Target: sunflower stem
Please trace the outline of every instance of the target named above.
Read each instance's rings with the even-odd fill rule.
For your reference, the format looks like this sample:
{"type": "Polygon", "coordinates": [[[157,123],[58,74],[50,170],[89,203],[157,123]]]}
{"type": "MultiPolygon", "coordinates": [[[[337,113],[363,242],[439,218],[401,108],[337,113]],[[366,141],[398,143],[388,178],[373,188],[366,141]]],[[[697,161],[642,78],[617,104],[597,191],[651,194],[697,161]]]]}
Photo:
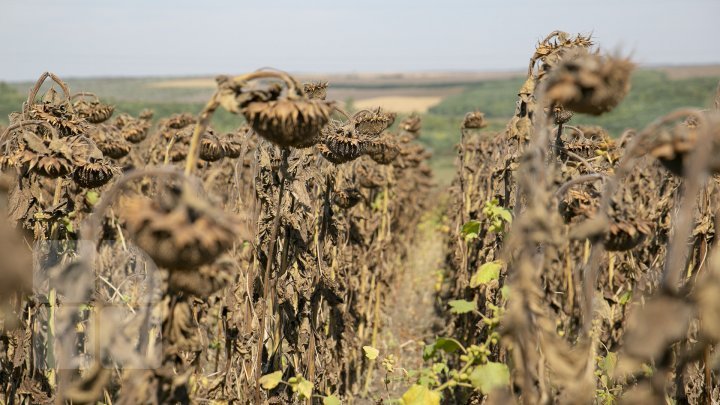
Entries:
{"type": "Polygon", "coordinates": [[[71,96],[69,89],[66,84],[59,77],[54,74],[50,72],[44,72],[38,79],[33,87],[29,93],[27,101],[23,109],[23,116],[25,117],[27,113],[30,108],[34,103],[36,97],[42,85],[47,78],[50,78],[56,83],[60,86],[64,93],[67,100],[70,100],[71,96]]]}
{"type": "Polygon", "coordinates": [[[260,385],[259,379],[262,374],[263,355],[265,329],[268,309],[267,300],[269,293],[269,280],[274,260],[276,243],[280,225],[282,203],[284,194],[286,177],[288,165],[288,159],[290,152],[290,148],[282,148],[281,153],[281,164],[279,172],[280,181],[274,221],[270,236],[266,261],[265,271],[263,275],[263,310],[259,315],[259,333],[257,351],[257,357],[255,367],[255,374],[257,394],[257,403],[261,403],[262,395],[262,388],[260,385]]]}
{"type": "Polygon", "coordinates": [[[268,78],[281,79],[286,85],[288,89],[288,93],[298,94],[299,88],[299,84],[288,74],[282,71],[272,70],[274,71],[257,71],[238,76],[232,78],[232,82],[236,85],[242,87],[249,81],[254,80],[268,78]]]}

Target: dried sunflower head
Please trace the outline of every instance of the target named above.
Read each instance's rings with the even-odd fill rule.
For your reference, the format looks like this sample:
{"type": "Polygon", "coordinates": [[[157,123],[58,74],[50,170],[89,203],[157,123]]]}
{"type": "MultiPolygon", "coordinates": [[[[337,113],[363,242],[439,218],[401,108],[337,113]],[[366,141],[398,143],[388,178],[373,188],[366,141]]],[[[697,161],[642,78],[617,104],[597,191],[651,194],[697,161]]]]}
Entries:
{"type": "Polygon", "coordinates": [[[287,88],[283,90],[283,86],[273,83],[262,89],[248,89],[248,81],[237,82],[223,76],[217,78],[219,88],[218,93],[218,103],[229,111],[235,113],[241,112],[255,132],[269,141],[283,147],[305,148],[316,144],[320,139],[320,131],[327,123],[333,110],[333,103],[318,99],[311,99],[306,96],[303,91],[292,78],[283,73],[261,72],[255,76],[261,75],[265,77],[282,78],[287,88]]]}
{"type": "MultiPolygon", "coordinates": [[[[639,153],[648,153],[660,161],[664,167],[674,174],[680,176],[684,175],[685,158],[691,154],[695,149],[700,129],[694,119],[689,119],[684,122],[677,124],[671,128],[661,127],[647,138],[641,141],[642,145],[638,149],[639,153]]],[[[706,113],[707,121],[712,139],[712,152],[709,159],[709,170],[714,174],[720,173],[720,154],[715,152],[720,150],[720,115],[714,113],[710,114],[706,113]]]]}
{"type": "Polygon", "coordinates": [[[395,114],[382,112],[380,108],[373,111],[367,110],[363,110],[359,112],[352,117],[352,121],[354,124],[356,132],[367,135],[372,137],[377,136],[392,125],[395,119],[395,114]]]}
{"type": "Polygon", "coordinates": [[[172,146],[169,151],[169,157],[172,162],[178,162],[182,161],[186,159],[189,152],[189,141],[186,139],[177,139],[172,146]]]}
{"type": "Polygon", "coordinates": [[[149,125],[145,125],[145,121],[141,121],[136,123],[131,124],[121,129],[120,133],[123,138],[129,142],[135,144],[142,142],[147,136],[149,125]]]}
{"type": "Polygon", "coordinates": [[[188,113],[182,113],[180,114],[176,114],[169,117],[162,123],[162,126],[173,129],[182,129],[196,123],[196,118],[192,115],[188,113]]]}
{"type": "Polygon", "coordinates": [[[101,123],[107,121],[112,115],[115,109],[115,107],[111,105],[102,103],[97,99],[90,101],[80,99],[72,104],[75,111],[79,116],[84,118],[89,122],[95,124],[101,123]]]}
{"type": "Polygon", "coordinates": [[[76,166],[83,165],[91,161],[99,160],[103,158],[103,153],[97,146],[93,140],[87,137],[79,135],[76,135],[65,138],[64,141],[67,145],[70,151],[71,159],[76,166]]]}
{"type": "MultiPolygon", "coordinates": [[[[41,120],[46,122],[55,128],[61,136],[67,136],[81,134],[86,132],[90,126],[85,118],[74,112],[72,105],[67,98],[61,96],[51,87],[44,95],[40,103],[36,103],[28,107],[27,113],[29,118],[35,120],[41,120]]],[[[39,132],[45,134],[45,129],[40,128],[39,132]]]]}
{"type": "Polygon", "coordinates": [[[555,31],[548,36],[542,41],[538,43],[535,52],[531,58],[529,75],[536,63],[540,62],[537,74],[537,81],[542,82],[547,74],[562,61],[563,57],[569,52],[577,50],[587,49],[593,44],[590,37],[579,34],[573,37],[568,33],[560,31],[555,31]]]}
{"type": "Polygon", "coordinates": [[[181,162],[186,160],[189,150],[188,146],[184,144],[176,144],[169,153],[170,161],[175,162],[181,162]]]}
{"type": "Polygon", "coordinates": [[[224,152],[223,143],[211,132],[213,131],[209,131],[200,138],[199,150],[199,154],[200,158],[204,160],[209,162],[213,162],[221,159],[225,156],[224,152]]]}
{"type": "Polygon", "coordinates": [[[119,159],[128,155],[131,149],[131,144],[126,141],[120,134],[118,129],[112,125],[104,124],[100,124],[88,132],[89,138],[94,142],[104,155],[113,159],[119,159]]]}
{"type": "Polygon", "coordinates": [[[120,159],[128,155],[131,149],[131,147],[128,143],[117,140],[113,140],[98,144],[98,147],[102,150],[104,155],[114,159],[120,159]]]}
{"type": "Polygon", "coordinates": [[[220,140],[224,155],[228,158],[233,159],[239,158],[243,150],[243,143],[247,141],[248,139],[250,128],[247,126],[242,126],[234,133],[228,133],[220,140]]]}
{"type": "Polygon", "coordinates": [[[139,114],[139,116],[138,116],[141,120],[148,121],[152,119],[154,115],[154,111],[150,109],[143,109],[139,114]]]}
{"type": "Polygon", "coordinates": [[[148,131],[151,125],[149,121],[141,119],[137,119],[127,114],[123,114],[114,120],[113,121],[113,126],[125,140],[131,143],[136,144],[142,142],[147,137],[148,131]]]}
{"type": "Polygon", "coordinates": [[[247,120],[256,132],[268,140],[282,147],[309,147],[318,142],[320,131],[328,121],[332,110],[331,104],[321,100],[310,100],[301,98],[289,99],[285,98],[266,102],[253,102],[243,109],[243,113],[247,120]]]}
{"type": "Polygon", "coordinates": [[[370,158],[377,163],[385,165],[393,162],[397,158],[401,151],[400,148],[391,136],[387,135],[378,139],[369,141],[366,147],[367,153],[370,158]]]}
{"type": "Polygon", "coordinates": [[[315,82],[303,83],[304,92],[309,99],[325,100],[327,95],[328,82],[320,82],[319,81],[315,82]]]}
{"type": "Polygon", "coordinates": [[[107,159],[102,159],[95,161],[86,163],[76,168],[73,174],[73,179],[76,184],[84,188],[97,188],[109,182],[120,170],[107,159]]]}
{"type": "Polygon", "coordinates": [[[358,158],[366,152],[365,147],[367,142],[363,139],[358,138],[353,128],[352,124],[342,124],[338,122],[333,122],[322,129],[324,148],[319,146],[319,150],[323,155],[327,159],[336,164],[349,162],[358,158]],[[327,149],[330,153],[324,153],[327,149]]]}
{"type": "Polygon", "coordinates": [[[73,167],[70,161],[60,156],[54,155],[48,156],[39,156],[33,166],[34,171],[44,177],[53,178],[63,177],[72,171],[73,167]]]}
{"type": "Polygon", "coordinates": [[[334,154],[328,147],[325,143],[320,143],[315,146],[318,152],[327,160],[335,164],[341,164],[346,163],[349,161],[339,156],[334,154]]]}
{"type": "Polygon", "coordinates": [[[591,159],[603,155],[608,159],[614,161],[619,159],[619,153],[615,142],[606,130],[599,126],[580,126],[576,128],[570,126],[561,136],[564,145],[564,149],[561,154],[566,150],[574,153],[586,159],[591,159]]]}
{"type": "Polygon", "coordinates": [[[479,129],[483,128],[487,126],[487,124],[485,120],[484,113],[477,111],[469,112],[465,115],[462,125],[462,128],[467,129],[479,129]]]}
{"type": "Polygon", "coordinates": [[[559,65],[554,68],[546,80],[546,97],[554,105],[561,105],[565,108],[574,112],[600,115],[613,109],[621,102],[630,90],[630,75],[634,66],[628,59],[592,54],[585,51],[574,51],[567,54],[559,65]]]}
{"type": "Polygon", "coordinates": [[[42,138],[31,132],[24,131],[16,152],[13,158],[15,165],[20,167],[25,171],[32,171],[44,177],[53,178],[65,176],[73,170],[74,166],[72,158],[72,149],[65,139],[61,138],[57,139],[52,139],[42,138]]]}
{"type": "Polygon", "coordinates": [[[194,195],[171,189],[153,200],[143,197],[137,197],[126,200],[123,211],[128,231],[137,245],[150,255],[157,264],[170,270],[190,270],[214,262],[217,257],[231,247],[238,238],[247,238],[251,236],[236,217],[214,208],[206,201],[194,195]]]}
{"type": "Polygon", "coordinates": [[[552,110],[554,121],[556,125],[567,123],[574,116],[573,112],[566,109],[560,105],[554,105],[552,110]]]}
{"type": "Polygon", "coordinates": [[[224,156],[228,158],[233,159],[239,158],[242,152],[242,145],[234,140],[225,139],[221,141],[221,146],[224,156]]]}
{"type": "Polygon", "coordinates": [[[414,113],[400,122],[399,127],[402,131],[408,132],[412,134],[418,134],[422,127],[421,118],[414,113]]]}
{"type": "Polygon", "coordinates": [[[599,194],[590,186],[586,186],[581,188],[568,190],[563,197],[558,206],[559,212],[567,224],[577,217],[585,218],[589,218],[595,215],[599,199],[599,194]]]}
{"type": "Polygon", "coordinates": [[[431,157],[432,153],[426,150],[422,145],[414,144],[405,144],[401,147],[399,147],[400,153],[400,159],[396,159],[393,163],[395,166],[404,168],[411,167],[418,167],[423,161],[427,160],[431,157]]]}

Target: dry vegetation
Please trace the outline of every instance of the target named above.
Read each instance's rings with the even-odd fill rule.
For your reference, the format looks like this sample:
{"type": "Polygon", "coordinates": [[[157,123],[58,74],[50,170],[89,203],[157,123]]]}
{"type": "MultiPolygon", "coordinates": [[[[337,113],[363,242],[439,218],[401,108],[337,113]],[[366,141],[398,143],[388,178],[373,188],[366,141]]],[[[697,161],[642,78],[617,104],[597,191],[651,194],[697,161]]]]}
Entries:
{"type": "Polygon", "coordinates": [[[594,50],[591,38],[554,32],[537,45],[518,95],[515,113],[503,132],[489,132],[482,111],[469,112],[461,124],[457,172],[444,206],[437,207],[426,149],[417,142],[422,120],[412,114],[393,126],[397,114],[379,107],[346,112],[327,99],[327,82],[302,83],[284,72],[268,70],[217,78],[215,91],[199,115],[179,114],[154,120],[152,111],[123,115],[91,93],[73,93],[55,74],[43,74],[1,134],[0,228],[0,402],[4,404],[322,403],[481,404],[600,404],[720,403],[717,345],[720,341],[720,258],[715,239],[720,139],[720,87],[713,110],[681,109],[614,140],[601,126],[572,126],[573,114],[601,115],[615,108],[630,90],[631,61],[594,50]],[[387,315],[410,318],[394,321],[412,331],[409,344],[425,337],[422,353],[386,350],[387,315]],[[238,116],[238,130],[222,134],[212,128],[213,114],[222,109],[238,116]],[[446,260],[431,289],[427,275],[441,256],[446,260]],[[425,271],[412,294],[417,274],[417,267],[425,271]]]}

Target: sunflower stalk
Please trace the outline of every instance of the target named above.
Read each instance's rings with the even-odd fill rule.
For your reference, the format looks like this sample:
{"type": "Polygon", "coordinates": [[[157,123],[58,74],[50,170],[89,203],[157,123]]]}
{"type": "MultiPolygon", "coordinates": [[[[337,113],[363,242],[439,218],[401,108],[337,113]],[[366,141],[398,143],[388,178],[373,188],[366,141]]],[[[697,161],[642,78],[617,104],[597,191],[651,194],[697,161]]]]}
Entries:
{"type": "Polygon", "coordinates": [[[281,148],[281,161],[279,171],[279,185],[276,205],[277,209],[268,243],[268,251],[266,257],[266,264],[263,276],[263,293],[264,311],[260,314],[259,325],[260,335],[258,339],[257,350],[257,355],[255,369],[257,396],[258,404],[262,397],[262,389],[259,378],[263,372],[263,351],[265,343],[265,338],[264,338],[268,313],[268,307],[267,302],[270,292],[270,275],[275,257],[275,249],[281,221],[282,211],[282,205],[286,184],[285,184],[288,179],[288,160],[290,153],[290,148],[281,148]]]}

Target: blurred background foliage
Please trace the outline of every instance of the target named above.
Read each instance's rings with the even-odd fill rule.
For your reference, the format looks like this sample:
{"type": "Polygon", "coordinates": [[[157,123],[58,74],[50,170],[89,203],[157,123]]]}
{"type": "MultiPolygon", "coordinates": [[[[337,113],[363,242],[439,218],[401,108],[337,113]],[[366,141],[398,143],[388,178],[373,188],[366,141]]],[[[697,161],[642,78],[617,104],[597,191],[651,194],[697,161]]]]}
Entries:
{"type": "MultiPolygon", "coordinates": [[[[459,141],[459,126],[466,112],[476,110],[484,111],[489,124],[485,131],[502,131],[509,117],[513,114],[517,91],[522,84],[522,77],[454,82],[451,86],[462,87],[461,91],[443,97],[441,101],[423,113],[423,133],[421,140],[434,151],[433,165],[440,183],[449,181],[455,155],[455,146],[459,141]]],[[[659,69],[639,69],[633,74],[632,89],[629,95],[619,107],[610,113],[599,117],[575,116],[571,122],[575,125],[582,124],[603,126],[615,137],[628,128],[642,128],[654,119],[680,107],[687,106],[704,108],[710,106],[720,77],[712,76],[669,77],[668,73],[659,69]]],[[[68,83],[73,91],[89,91],[97,93],[103,100],[116,105],[116,114],[125,112],[135,115],[147,107],[154,110],[156,119],[180,112],[197,113],[212,92],[212,88],[198,87],[157,88],[153,86],[160,78],[121,78],[115,79],[69,79],[68,83]]],[[[0,83],[0,125],[7,125],[7,114],[20,109],[31,83],[0,83]]],[[[384,91],[406,91],[413,83],[394,82],[389,84],[357,83],[352,85],[338,84],[346,92],[359,91],[382,87],[384,91]]],[[[239,125],[241,119],[221,110],[213,119],[213,125],[221,131],[231,131],[239,125]]],[[[424,82],[421,88],[430,92],[450,85],[446,82],[432,83],[424,82]]],[[[339,103],[352,111],[355,99],[348,97],[339,103]]]]}

